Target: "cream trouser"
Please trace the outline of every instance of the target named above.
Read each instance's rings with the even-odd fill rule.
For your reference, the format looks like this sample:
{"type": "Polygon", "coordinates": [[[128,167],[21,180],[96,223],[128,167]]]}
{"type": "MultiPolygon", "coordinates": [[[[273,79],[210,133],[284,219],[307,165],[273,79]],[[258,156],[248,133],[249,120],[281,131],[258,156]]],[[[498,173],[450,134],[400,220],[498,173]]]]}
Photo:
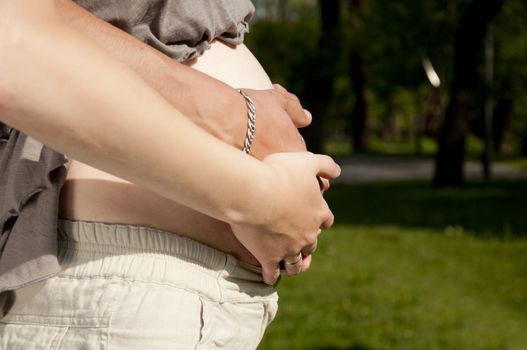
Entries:
{"type": "Polygon", "coordinates": [[[273,288],[264,284],[259,270],[239,262],[231,256],[186,238],[145,227],[68,221],[59,221],[59,258],[63,269],[57,276],[16,291],[14,305],[0,323],[0,350],[61,349],[139,349],[144,350],[167,349],[255,349],[262,338],[265,329],[275,316],[277,309],[277,295],[273,288]]]}

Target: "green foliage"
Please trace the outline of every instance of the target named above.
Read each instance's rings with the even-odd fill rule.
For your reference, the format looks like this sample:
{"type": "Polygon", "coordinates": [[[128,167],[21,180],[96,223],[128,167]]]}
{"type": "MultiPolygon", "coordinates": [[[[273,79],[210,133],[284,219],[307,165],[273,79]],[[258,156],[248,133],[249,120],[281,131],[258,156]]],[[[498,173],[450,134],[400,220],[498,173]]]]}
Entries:
{"type": "MultiPolygon", "coordinates": [[[[389,156],[400,156],[417,157],[416,152],[416,141],[412,139],[388,140],[383,139],[377,136],[373,136],[370,140],[369,145],[368,154],[373,154],[389,156]]],[[[351,146],[349,140],[344,138],[340,139],[334,138],[326,142],[324,152],[333,156],[345,156],[351,154],[351,146]]],[[[466,159],[479,160],[483,149],[483,144],[482,140],[472,135],[468,135],[466,142],[466,159]]],[[[419,157],[429,158],[434,156],[437,151],[437,143],[435,139],[428,137],[421,138],[421,153],[419,157]]],[[[525,163],[523,160],[514,158],[514,162],[518,167],[522,168],[521,164],[525,163]]],[[[511,161],[511,157],[502,157],[502,160],[507,160],[511,161]]]]}
{"type": "Polygon", "coordinates": [[[458,1],[431,1],[405,0],[393,2],[367,1],[368,9],[364,16],[364,30],[359,34],[369,39],[366,43],[365,54],[369,63],[369,70],[370,84],[374,90],[382,96],[386,96],[399,87],[417,87],[428,83],[421,64],[422,57],[429,57],[441,76],[446,77],[451,70],[452,47],[458,15],[458,1]]]}
{"type": "Polygon", "coordinates": [[[288,89],[298,94],[301,93],[303,86],[301,77],[306,73],[306,63],[316,50],[316,43],[319,35],[318,30],[318,22],[314,19],[306,19],[299,21],[295,21],[277,22],[272,20],[262,19],[255,23],[251,28],[250,34],[246,38],[246,42],[274,82],[280,83],[288,87],[288,89]]]}
{"type": "Polygon", "coordinates": [[[506,0],[504,7],[494,26],[494,31],[496,47],[496,76],[497,94],[501,93],[500,87],[505,79],[511,79],[513,84],[512,90],[513,106],[512,124],[510,129],[511,133],[511,141],[517,148],[523,136],[527,138],[527,100],[524,98],[527,94],[527,2],[520,0],[506,0]]]}
{"type": "MultiPolygon", "coordinates": [[[[335,52],[334,60],[327,62],[328,66],[336,67],[338,75],[334,83],[333,99],[324,116],[328,134],[340,136],[344,133],[349,133],[349,118],[355,102],[351,93],[348,56],[351,51],[360,52],[366,64],[369,108],[369,124],[373,133],[377,135],[382,128],[389,98],[395,102],[396,116],[402,128],[402,137],[408,140],[413,136],[417,120],[428,107],[427,102],[432,90],[422,67],[422,58],[429,57],[442,81],[443,104],[447,103],[449,86],[452,79],[453,49],[455,34],[462,11],[471,0],[434,0],[430,1],[410,0],[393,1],[363,0],[360,7],[349,10],[347,1],[342,1],[342,52],[335,52]]],[[[287,17],[281,18],[275,16],[277,1],[261,0],[256,2],[266,15],[259,16],[247,38],[248,44],[267,69],[272,79],[285,85],[298,95],[302,95],[305,78],[311,74],[309,62],[317,53],[317,45],[320,35],[319,21],[316,1],[287,0],[287,17]]],[[[527,99],[523,98],[527,93],[527,8],[523,0],[507,0],[502,11],[493,25],[496,49],[495,56],[495,97],[503,95],[503,82],[510,78],[513,82],[512,97],[514,101],[512,123],[507,141],[511,150],[517,153],[521,139],[527,132],[527,99]]]]}
{"type": "Polygon", "coordinates": [[[471,184],[466,191],[450,189],[435,190],[419,182],[398,184],[339,186],[328,193],[331,206],[336,209],[336,226],[321,237],[311,270],[297,277],[284,279],[279,286],[280,308],[277,318],[271,325],[259,349],[345,350],[350,349],[386,350],[457,349],[527,349],[527,278],[527,220],[524,214],[527,210],[527,183],[471,184]]]}
{"type": "MultiPolygon", "coordinates": [[[[377,154],[390,155],[394,155],[401,156],[399,155],[415,156],[415,142],[412,140],[391,140],[387,141],[377,137],[371,139],[370,144],[370,149],[369,153],[377,154]]],[[[421,140],[422,156],[427,157],[431,157],[436,153],[437,149],[437,144],[434,139],[426,137],[421,140]]]]}

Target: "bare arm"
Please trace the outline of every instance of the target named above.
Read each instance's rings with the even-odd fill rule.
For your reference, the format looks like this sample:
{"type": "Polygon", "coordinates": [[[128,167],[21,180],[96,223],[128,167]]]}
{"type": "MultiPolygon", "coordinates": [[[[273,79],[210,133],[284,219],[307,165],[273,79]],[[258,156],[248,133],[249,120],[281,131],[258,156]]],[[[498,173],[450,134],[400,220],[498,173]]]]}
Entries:
{"type": "Polygon", "coordinates": [[[230,224],[236,236],[262,264],[265,282],[273,283],[279,274],[278,263],[285,258],[297,256],[304,247],[314,244],[320,228],[332,225],[333,217],[318,188],[315,175],[331,178],[338,175],[340,169],[330,158],[304,153],[274,155],[260,162],[221,142],[195,126],[127,67],[117,62],[84,37],[63,24],[56,11],[53,0],[22,0],[15,2],[0,0],[0,52],[0,120],[83,162],[143,186],[170,199],[230,224]]]}
{"type": "MultiPolygon", "coordinates": [[[[247,126],[245,103],[233,89],[219,81],[177,62],[115,27],[99,19],[70,0],[56,0],[57,8],[62,19],[73,28],[92,39],[113,57],[130,67],[169,102],[195,123],[216,137],[236,147],[241,149],[247,126]]],[[[257,158],[262,158],[269,153],[280,151],[304,151],[305,147],[298,135],[292,118],[297,118],[300,126],[307,124],[311,119],[304,114],[298,99],[277,86],[277,90],[257,91],[249,91],[258,105],[258,129],[253,151],[257,158]]],[[[251,264],[259,264],[250,253],[237,240],[233,235],[229,225],[212,219],[200,213],[181,206],[176,207],[172,201],[173,216],[183,216],[184,220],[175,220],[181,227],[173,231],[213,246],[251,264]]],[[[66,212],[70,207],[64,206],[62,212],[66,212]]],[[[90,191],[82,196],[91,195],[94,191],[90,191]]],[[[217,63],[213,63],[211,67],[217,67],[217,63]]]]}
{"type": "MultiPolygon", "coordinates": [[[[154,89],[192,121],[218,138],[238,148],[242,148],[247,125],[245,102],[234,89],[219,81],[177,62],[115,27],[94,16],[70,0],[57,0],[57,8],[62,18],[80,32],[93,40],[115,58],[130,67],[154,89]]],[[[248,90],[257,104],[258,116],[258,136],[255,140],[253,154],[260,159],[271,153],[290,151],[305,151],[305,146],[299,137],[296,128],[306,126],[311,122],[311,117],[305,114],[297,98],[282,88],[264,91],[248,90]]]]}

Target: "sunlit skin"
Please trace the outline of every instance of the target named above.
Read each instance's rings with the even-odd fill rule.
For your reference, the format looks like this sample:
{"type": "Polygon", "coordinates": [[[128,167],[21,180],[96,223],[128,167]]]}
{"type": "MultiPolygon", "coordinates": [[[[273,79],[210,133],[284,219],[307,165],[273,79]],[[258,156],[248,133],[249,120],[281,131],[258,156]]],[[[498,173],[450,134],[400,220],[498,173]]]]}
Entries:
{"type": "MultiPolygon", "coordinates": [[[[243,261],[257,265],[258,261],[249,252],[234,236],[229,225],[178,204],[143,188],[79,162],[73,161],[61,197],[60,214],[63,219],[133,224],[153,227],[186,236],[233,255],[243,261]]],[[[180,107],[181,80],[170,79],[171,76],[193,73],[140,43],[88,13],[69,0],[58,1],[58,8],[62,17],[69,23],[97,41],[102,46],[110,50],[113,56],[133,67],[146,80],[169,100],[180,107]]],[[[262,90],[274,90],[269,78],[258,62],[245,46],[231,47],[216,40],[202,57],[186,64],[233,87],[241,87],[262,90]]],[[[283,136],[269,140],[273,143],[262,144],[261,129],[254,150],[259,157],[273,151],[305,151],[305,146],[295,131],[294,119],[298,126],[305,126],[310,120],[310,114],[306,115],[294,96],[277,86],[278,91],[283,93],[294,102],[289,109],[291,115],[280,115],[282,120],[274,129],[281,127],[283,136]]],[[[243,102],[241,111],[226,109],[225,104],[216,106],[216,111],[206,119],[197,115],[191,105],[186,113],[201,119],[195,121],[213,133],[236,146],[243,139],[246,123],[243,102]],[[214,123],[220,123],[221,131],[214,130],[214,123]]],[[[210,79],[205,81],[221,90],[217,95],[233,92],[210,79]]],[[[307,269],[310,260],[306,260],[303,269],[307,269]]],[[[265,136],[281,135],[274,131],[265,136]]],[[[239,105],[239,96],[234,96],[239,105]]],[[[194,79],[205,79],[198,75],[194,79]]],[[[211,87],[204,84],[203,89],[211,87]]],[[[264,113],[259,119],[266,118],[264,113]]]]}
{"type": "MultiPolygon", "coordinates": [[[[235,237],[250,251],[262,266],[264,279],[268,283],[274,283],[279,273],[278,267],[281,260],[295,258],[299,252],[310,248],[316,243],[319,227],[326,228],[332,224],[333,218],[319,191],[316,174],[329,179],[339,175],[340,169],[329,157],[302,152],[277,154],[260,161],[219,140],[197,127],[130,68],[117,61],[95,44],[63,22],[52,1],[0,1],[0,11],[5,14],[0,20],[0,36],[3,55],[0,59],[0,120],[42,141],[51,147],[95,168],[114,174],[118,178],[92,174],[74,165],[71,172],[72,190],[62,198],[75,202],[77,190],[99,187],[104,193],[104,187],[117,183],[116,191],[130,193],[131,197],[118,199],[116,205],[130,202],[141,203],[143,208],[131,207],[130,211],[166,206],[159,195],[213,218],[209,227],[216,229],[225,222],[229,224],[235,237]]],[[[175,205],[173,211],[169,210],[171,218],[189,218],[181,208],[175,205]]],[[[100,213],[88,204],[86,212],[96,217],[100,213]]],[[[146,216],[142,225],[159,219],[146,216]]],[[[127,221],[116,212],[115,219],[127,221]]],[[[76,201],[74,211],[80,208],[76,201]]],[[[166,220],[174,222],[185,220],[166,220]]]]}

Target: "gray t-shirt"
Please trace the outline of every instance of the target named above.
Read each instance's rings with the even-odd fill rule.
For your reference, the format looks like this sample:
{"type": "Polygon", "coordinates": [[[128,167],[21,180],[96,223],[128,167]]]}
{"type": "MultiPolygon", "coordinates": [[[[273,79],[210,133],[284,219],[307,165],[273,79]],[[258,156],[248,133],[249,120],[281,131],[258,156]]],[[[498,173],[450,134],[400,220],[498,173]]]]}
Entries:
{"type": "MultiPolygon", "coordinates": [[[[45,279],[57,273],[60,268],[57,258],[57,230],[59,194],[67,173],[67,158],[0,121],[0,292],[17,289],[31,283],[45,279]]],[[[113,0],[78,0],[77,3],[104,20],[116,26],[179,61],[189,60],[199,56],[208,48],[211,40],[218,39],[233,44],[241,43],[248,28],[248,23],[255,10],[250,0],[113,0]]],[[[0,294],[0,305],[5,300],[0,294]]]]}
{"type": "Polygon", "coordinates": [[[56,236],[59,192],[65,178],[67,160],[65,156],[54,151],[35,140],[0,122],[0,281],[0,292],[7,289],[15,289],[35,281],[44,279],[53,275],[58,271],[57,250],[56,236]]]}
{"type": "Polygon", "coordinates": [[[177,60],[182,61],[190,60],[199,56],[206,50],[213,39],[218,39],[234,45],[239,44],[243,41],[244,34],[248,31],[248,24],[254,13],[254,7],[250,0],[177,0],[167,1],[155,0],[141,1],[119,0],[75,0],[75,2],[97,16],[131,34],[137,38],[177,60]]]}

